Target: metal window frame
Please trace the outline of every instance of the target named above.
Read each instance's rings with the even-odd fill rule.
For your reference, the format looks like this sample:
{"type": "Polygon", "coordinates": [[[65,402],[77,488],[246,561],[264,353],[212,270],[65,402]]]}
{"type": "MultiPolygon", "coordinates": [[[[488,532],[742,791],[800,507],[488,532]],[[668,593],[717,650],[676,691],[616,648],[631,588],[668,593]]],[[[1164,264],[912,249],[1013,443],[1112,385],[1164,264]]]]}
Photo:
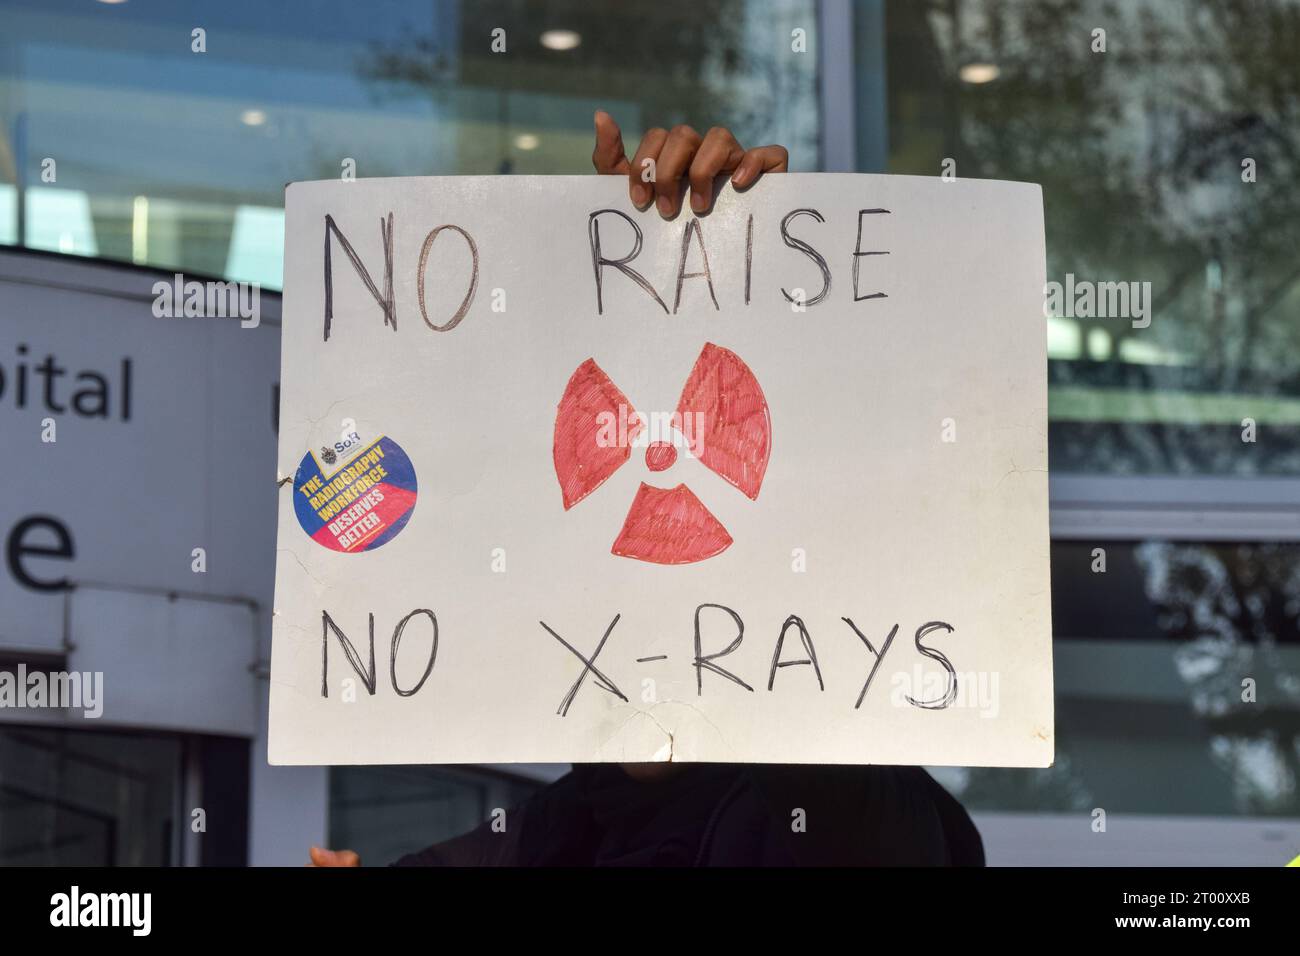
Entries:
{"type": "Polygon", "coordinates": [[[1272,477],[1171,476],[1167,475],[1131,476],[1084,475],[1066,473],[1049,475],[1051,537],[1055,540],[1124,540],[1247,541],[1300,542],[1300,479],[1272,477]]]}
{"type": "Polygon", "coordinates": [[[854,43],[854,12],[852,0],[817,0],[817,17],[818,96],[819,100],[821,168],[823,172],[851,172],[856,170],[855,58],[854,43]]]}

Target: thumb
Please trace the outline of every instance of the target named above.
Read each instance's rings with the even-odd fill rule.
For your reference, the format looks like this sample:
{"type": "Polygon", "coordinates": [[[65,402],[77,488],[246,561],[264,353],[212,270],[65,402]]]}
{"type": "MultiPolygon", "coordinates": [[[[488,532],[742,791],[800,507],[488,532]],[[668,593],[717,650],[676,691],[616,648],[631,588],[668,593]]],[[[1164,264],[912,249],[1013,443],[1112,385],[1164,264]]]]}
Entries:
{"type": "Polygon", "coordinates": [[[602,110],[597,110],[594,115],[595,145],[592,156],[592,161],[597,173],[627,175],[631,169],[626,155],[620,128],[610,114],[602,110]]]}
{"type": "Polygon", "coordinates": [[[312,867],[360,867],[360,857],[354,851],[346,850],[337,851],[318,847],[310,847],[309,852],[312,867]]]}

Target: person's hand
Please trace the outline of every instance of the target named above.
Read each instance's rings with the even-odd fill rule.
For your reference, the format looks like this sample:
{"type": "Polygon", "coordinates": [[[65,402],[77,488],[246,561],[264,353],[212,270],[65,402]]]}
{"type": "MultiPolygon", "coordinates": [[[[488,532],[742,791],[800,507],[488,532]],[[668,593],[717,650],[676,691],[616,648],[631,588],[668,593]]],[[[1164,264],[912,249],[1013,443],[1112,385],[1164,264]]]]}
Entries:
{"type": "Polygon", "coordinates": [[[785,147],[774,145],[744,149],[728,129],[713,126],[703,137],[689,126],[681,125],[667,131],[659,127],[647,131],[632,159],[627,158],[619,126],[607,112],[597,110],[594,117],[596,138],[592,161],[598,173],[628,176],[632,204],[643,211],[653,200],[662,216],[672,219],[679,211],[686,182],[690,185],[692,211],[705,213],[712,204],[715,177],[730,172],[732,186],[740,190],[749,187],[765,172],[785,172],[788,167],[788,152],[785,147]],[[653,160],[653,180],[643,180],[646,159],[653,160]]]}
{"type": "Polygon", "coordinates": [[[358,854],[350,850],[342,850],[338,851],[312,846],[309,850],[310,862],[307,866],[316,867],[359,867],[361,863],[358,854]]]}

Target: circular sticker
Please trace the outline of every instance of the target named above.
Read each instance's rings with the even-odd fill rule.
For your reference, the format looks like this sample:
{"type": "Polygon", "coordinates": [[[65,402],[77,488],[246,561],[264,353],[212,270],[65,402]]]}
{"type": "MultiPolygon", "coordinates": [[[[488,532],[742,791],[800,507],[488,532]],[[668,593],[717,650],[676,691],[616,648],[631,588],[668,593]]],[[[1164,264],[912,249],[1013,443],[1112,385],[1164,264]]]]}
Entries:
{"type": "Polygon", "coordinates": [[[355,431],[333,445],[321,447],[319,455],[309,451],[302,460],[294,479],[296,515],[303,530],[319,544],[332,550],[350,553],[373,550],[393,539],[406,525],[415,506],[417,495],[416,474],[410,459],[397,443],[385,435],[366,442],[355,431]]]}

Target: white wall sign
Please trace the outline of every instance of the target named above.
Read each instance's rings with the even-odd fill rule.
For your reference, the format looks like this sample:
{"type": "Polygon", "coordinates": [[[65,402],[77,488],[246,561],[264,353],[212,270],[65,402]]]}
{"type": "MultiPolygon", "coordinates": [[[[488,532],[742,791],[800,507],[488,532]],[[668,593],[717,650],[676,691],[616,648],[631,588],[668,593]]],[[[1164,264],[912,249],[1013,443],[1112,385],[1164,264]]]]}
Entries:
{"type": "MultiPolygon", "coordinates": [[[[245,327],[238,318],[155,315],[156,284],[173,282],[174,275],[66,256],[0,250],[0,436],[9,454],[5,478],[9,492],[1,498],[0,653],[11,659],[60,662],[58,669],[104,671],[105,707],[96,727],[125,726],[254,736],[258,732],[263,695],[254,670],[268,652],[273,507],[252,490],[269,487],[275,453],[275,392],[278,369],[278,295],[264,294],[259,324],[245,327]]],[[[62,709],[22,710],[0,707],[0,720],[68,721],[62,709]]]]}
{"type": "Polygon", "coordinates": [[[292,184],[287,191],[278,553],[271,692],[270,760],[279,763],[345,763],[682,760],[1047,766],[1054,754],[1048,556],[1043,221],[1037,185],[861,175],[779,175],[740,195],[726,187],[711,214],[667,221],[629,206],[625,180],[605,177],[423,178],[292,184]]]}

